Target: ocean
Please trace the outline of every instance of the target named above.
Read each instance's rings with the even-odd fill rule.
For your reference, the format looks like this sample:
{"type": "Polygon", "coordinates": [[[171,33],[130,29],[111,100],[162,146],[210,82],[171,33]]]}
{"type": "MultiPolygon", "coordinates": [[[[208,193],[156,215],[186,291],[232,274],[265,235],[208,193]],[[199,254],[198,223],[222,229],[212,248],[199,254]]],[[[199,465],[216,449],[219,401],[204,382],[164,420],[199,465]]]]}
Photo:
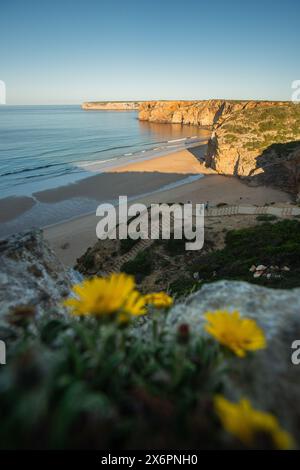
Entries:
{"type": "Polygon", "coordinates": [[[140,122],[135,111],[84,111],[77,105],[71,106],[0,106],[0,198],[15,196],[31,195],[36,192],[73,182],[90,175],[95,170],[99,172],[108,166],[115,166],[139,159],[148,158],[154,154],[165,153],[182,148],[189,142],[205,139],[202,131],[198,127],[140,122]]]}

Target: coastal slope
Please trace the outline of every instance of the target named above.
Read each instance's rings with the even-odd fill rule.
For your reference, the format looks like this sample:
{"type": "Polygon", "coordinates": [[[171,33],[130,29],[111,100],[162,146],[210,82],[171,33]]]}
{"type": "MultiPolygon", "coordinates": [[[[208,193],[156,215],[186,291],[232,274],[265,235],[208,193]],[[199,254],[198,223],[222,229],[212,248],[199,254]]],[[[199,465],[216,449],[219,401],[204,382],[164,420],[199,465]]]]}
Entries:
{"type": "Polygon", "coordinates": [[[246,182],[254,184],[267,184],[291,192],[294,196],[299,197],[300,181],[300,108],[297,104],[287,103],[282,106],[275,105],[268,108],[257,107],[250,109],[249,108],[233,114],[225,121],[216,127],[209,141],[206,157],[206,165],[222,174],[239,176],[244,178],[246,182]]]}
{"type": "Polygon", "coordinates": [[[144,121],[163,123],[186,124],[195,125],[208,128],[212,128],[222,122],[234,113],[247,109],[251,109],[259,107],[283,106],[285,102],[242,100],[235,101],[231,100],[213,99],[211,100],[189,101],[150,101],[140,103],[139,110],[139,120],[144,121]]]}

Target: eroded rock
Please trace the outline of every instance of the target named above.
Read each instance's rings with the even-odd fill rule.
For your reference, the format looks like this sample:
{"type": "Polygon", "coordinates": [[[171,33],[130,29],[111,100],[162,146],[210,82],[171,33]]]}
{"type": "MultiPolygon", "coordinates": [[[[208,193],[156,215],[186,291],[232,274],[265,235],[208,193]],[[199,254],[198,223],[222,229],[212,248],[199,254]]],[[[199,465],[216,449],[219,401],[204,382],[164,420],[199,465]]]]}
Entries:
{"type": "Polygon", "coordinates": [[[27,309],[34,310],[38,315],[46,313],[55,306],[56,311],[60,311],[59,303],[61,299],[69,294],[71,285],[80,280],[80,275],[72,270],[66,270],[62,264],[44,239],[41,231],[32,231],[15,235],[0,241],[0,321],[4,319],[7,314],[17,309],[27,309]]]}
{"type": "Polygon", "coordinates": [[[276,105],[281,106],[285,102],[255,101],[236,101],[216,99],[210,100],[188,101],[153,101],[141,102],[139,108],[139,120],[152,122],[171,123],[197,125],[203,127],[211,128],[217,124],[218,125],[234,113],[246,109],[252,109],[258,107],[268,107],[276,105]]]}
{"type": "Polygon", "coordinates": [[[300,188],[300,106],[290,103],[273,103],[273,105],[266,107],[247,108],[231,114],[228,118],[219,124],[209,142],[206,157],[206,165],[223,174],[243,177],[250,185],[267,184],[290,192],[297,196],[300,188]]]}

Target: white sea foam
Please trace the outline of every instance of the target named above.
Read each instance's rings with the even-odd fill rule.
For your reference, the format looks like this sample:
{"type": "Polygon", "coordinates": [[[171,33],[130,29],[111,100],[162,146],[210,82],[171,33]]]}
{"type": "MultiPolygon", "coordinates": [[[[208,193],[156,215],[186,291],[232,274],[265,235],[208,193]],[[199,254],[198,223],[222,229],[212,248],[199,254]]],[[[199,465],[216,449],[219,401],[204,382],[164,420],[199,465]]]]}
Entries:
{"type": "Polygon", "coordinates": [[[184,141],[188,139],[188,137],[184,137],[184,138],[169,140],[167,141],[168,143],[179,142],[184,141]]]}
{"type": "Polygon", "coordinates": [[[85,161],[76,163],[76,166],[83,170],[88,168],[88,171],[98,172],[102,172],[107,168],[113,168],[120,165],[124,165],[129,164],[134,161],[140,160],[142,161],[149,158],[153,158],[157,156],[161,156],[166,155],[170,152],[175,150],[179,151],[196,145],[203,140],[197,136],[188,137],[166,141],[161,146],[157,147],[139,150],[135,152],[130,152],[113,157],[109,159],[92,161],[85,161]]]}
{"type": "Polygon", "coordinates": [[[80,168],[83,168],[91,166],[98,165],[100,163],[105,163],[118,159],[118,157],[114,157],[116,158],[106,159],[107,160],[92,161],[82,162],[76,163],[76,166],[80,168]]]}

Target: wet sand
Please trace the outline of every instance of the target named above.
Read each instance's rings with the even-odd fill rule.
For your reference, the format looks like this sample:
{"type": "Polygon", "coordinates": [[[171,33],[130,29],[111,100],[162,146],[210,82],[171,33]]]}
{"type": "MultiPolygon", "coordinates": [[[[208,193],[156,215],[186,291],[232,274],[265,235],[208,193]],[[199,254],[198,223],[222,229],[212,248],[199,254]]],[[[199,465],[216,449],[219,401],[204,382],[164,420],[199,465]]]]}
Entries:
{"type": "Polygon", "coordinates": [[[30,209],[36,204],[33,198],[25,196],[19,196],[21,197],[14,196],[16,197],[9,197],[0,199],[0,223],[4,223],[13,219],[19,216],[30,209]]]}

